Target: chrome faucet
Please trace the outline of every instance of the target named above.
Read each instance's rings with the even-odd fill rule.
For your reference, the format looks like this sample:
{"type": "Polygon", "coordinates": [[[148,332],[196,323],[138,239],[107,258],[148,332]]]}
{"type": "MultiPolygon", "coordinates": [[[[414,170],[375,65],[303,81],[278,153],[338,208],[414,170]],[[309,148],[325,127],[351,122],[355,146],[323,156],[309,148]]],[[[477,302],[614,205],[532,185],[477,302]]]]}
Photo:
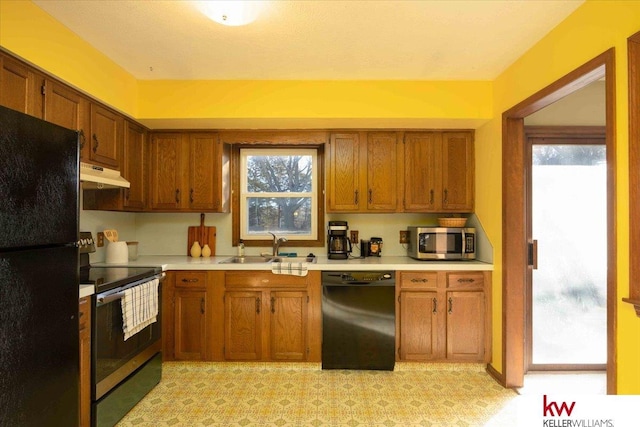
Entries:
{"type": "Polygon", "coordinates": [[[287,239],[283,237],[278,238],[275,234],[270,232],[270,233],[273,237],[273,251],[272,255],[277,257],[279,249],[279,248],[282,243],[287,242],[287,239]]]}

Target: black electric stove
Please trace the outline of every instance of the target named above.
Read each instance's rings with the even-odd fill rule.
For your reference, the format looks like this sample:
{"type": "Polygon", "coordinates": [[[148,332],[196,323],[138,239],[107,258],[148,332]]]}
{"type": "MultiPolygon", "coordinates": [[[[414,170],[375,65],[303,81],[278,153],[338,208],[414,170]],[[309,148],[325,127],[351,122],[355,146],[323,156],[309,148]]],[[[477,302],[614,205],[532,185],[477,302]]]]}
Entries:
{"type": "Polygon", "coordinates": [[[94,267],[90,265],[89,258],[89,254],[95,252],[95,245],[91,232],[80,232],[79,246],[80,260],[80,284],[88,285],[86,284],[94,285],[96,294],[120,287],[143,280],[152,278],[162,273],[162,269],[158,267],[94,267]]]}

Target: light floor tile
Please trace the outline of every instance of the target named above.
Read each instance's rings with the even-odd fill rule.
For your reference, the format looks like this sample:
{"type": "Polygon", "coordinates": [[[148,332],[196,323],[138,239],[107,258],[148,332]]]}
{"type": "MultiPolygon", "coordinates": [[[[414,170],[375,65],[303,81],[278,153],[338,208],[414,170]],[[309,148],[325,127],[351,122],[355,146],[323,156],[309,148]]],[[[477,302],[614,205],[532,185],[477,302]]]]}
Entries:
{"type": "Polygon", "coordinates": [[[270,363],[231,363],[169,362],[163,364],[163,379],[118,425],[119,427],[202,426],[318,426],[390,427],[427,426],[512,426],[515,415],[509,404],[516,397],[516,393],[500,386],[484,370],[484,366],[479,364],[446,364],[398,363],[394,372],[378,371],[321,370],[320,364],[270,363]]]}

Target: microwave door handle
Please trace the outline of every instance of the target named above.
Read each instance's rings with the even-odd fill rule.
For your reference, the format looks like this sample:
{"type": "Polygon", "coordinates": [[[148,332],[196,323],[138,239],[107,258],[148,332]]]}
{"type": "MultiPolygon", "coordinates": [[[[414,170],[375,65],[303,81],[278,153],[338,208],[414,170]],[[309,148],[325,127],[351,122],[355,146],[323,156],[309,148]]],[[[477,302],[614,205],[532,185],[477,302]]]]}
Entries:
{"type": "Polygon", "coordinates": [[[464,229],[461,230],[462,238],[462,251],[461,256],[464,257],[466,253],[466,234],[464,229]]]}

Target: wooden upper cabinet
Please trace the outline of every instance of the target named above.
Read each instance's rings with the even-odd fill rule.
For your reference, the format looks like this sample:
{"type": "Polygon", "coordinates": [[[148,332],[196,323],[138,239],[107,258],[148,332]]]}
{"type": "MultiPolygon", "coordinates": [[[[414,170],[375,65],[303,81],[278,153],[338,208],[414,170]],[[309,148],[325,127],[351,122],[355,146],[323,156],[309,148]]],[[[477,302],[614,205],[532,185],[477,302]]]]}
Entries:
{"type": "Polygon", "coordinates": [[[410,212],[427,212],[436,210],[436,191],[440,188],[441,163],[436,160],[440,158],[441,146],[441,134],[437,132],[421,132],[419,133],[406,133],[404,143],[405,172],[404,191],[404,210],[410,212]]]}
{"type": "Polygon", "coordinates": [[[221,143],[217,133],[161,133],[153,134],[151,142],[151,166],[150,171],[151,193],[151,209],[169,211],[220,212],[228,212],[230,203],[230,148],[228,144],[221,143]]]}
{"type": "Polygon", "coordinates": [[[442,206],[443,211],[468,212],[473,211],[474,201],[474,161],[473,138],[471,132],[444,132],[442,139],[442,189],[443,193],[442,206]]]}
{"type": "Polygon", "coordinates": [[[123,117],[106,108],[91,102],[91,148],[89,152],[89,162],[103,165],[113,168],[119,168],[120,150],[122,145],[123,135],[124,121],[123,117]]]}
{"type": "Polygon", "coordinates": [[[79,131],[80,153],[81,160],[87,162],[90,157],[89,153],[90,149],[89,139],[91,118],[90,117],[90,100],[78,92],[54,80],[46,79],[44,86],[45,99],[44,118],[45,120],[67,128],[79,131]]]}
{"type": "Polygon", "coordinates": [[[198,134],[189,134],[189,164],[188,169],[189,183],[189,210],[199,210],[223,212],[228,211],[229,205],[228,179],[229,163],[229,145],[221,143],[217,133],[208,133],[198,134]]]}
{"type": "Polygon", "coordinates": [[[40,118],[44,118],[42,86],[44,82],[44,76],[27,65],[0,53],[0,105],[40,118]]]}
{"type": "Polygon", "coordinates": [[[406,132],[404,138],[404,212],[472,212],[474,205],[474,164],[473,135],[472,131],[448,132],[432,132],[406,132]]]}
{"type": "Polygon", "coordinates": [[[153,135],[151,143],[150,174],[150,204],[151,209],[163,210],[176,210],[180,208],[183,195],[181,190],[182,188],[182,165],[183,135],[178,133],[172,134],[159,134],[153,135]]]}
{"type": "Polygon", "coordinates": [[[395,132],[369,132],[367,135],[367,188],[366,190],[367,210],[391,212],[396,211],[398,206],[398,175],[399,161],[397,153],[397,138],[395,132]]]}
{"type": "Polygon", "coordinates": [[[130,189],[123,189],[124,193],[123,205],[125,209],[143,210],[146,206],[147,186],[147,180],[145,164],[147,159],[148,151],[146,146],[147,142],[147,134],[144,128],[128,120],[125,125],[125,134],[123,150],[122,176],[130,182],[130,189]]]}
{"type": "Polygon", "coordinates": [[[329,149],[327,193],[327,204],[329,212],[393,212],[398,210],[398,173],[401,162],[397,153],[398,146],[396,132],[349,132],[332,134],[329,149]]]}
{"type": "Polygon", "coordinates": [[[351,133],[340,133],[332,134],[330,139],[328,168],[329,170],[327,182],[327,210],[338,212],[358,211],[360,208],[360,199],[361,199],[359,179],[360,173],[360,144],[359,133],[353,132],[351,133]]]}

